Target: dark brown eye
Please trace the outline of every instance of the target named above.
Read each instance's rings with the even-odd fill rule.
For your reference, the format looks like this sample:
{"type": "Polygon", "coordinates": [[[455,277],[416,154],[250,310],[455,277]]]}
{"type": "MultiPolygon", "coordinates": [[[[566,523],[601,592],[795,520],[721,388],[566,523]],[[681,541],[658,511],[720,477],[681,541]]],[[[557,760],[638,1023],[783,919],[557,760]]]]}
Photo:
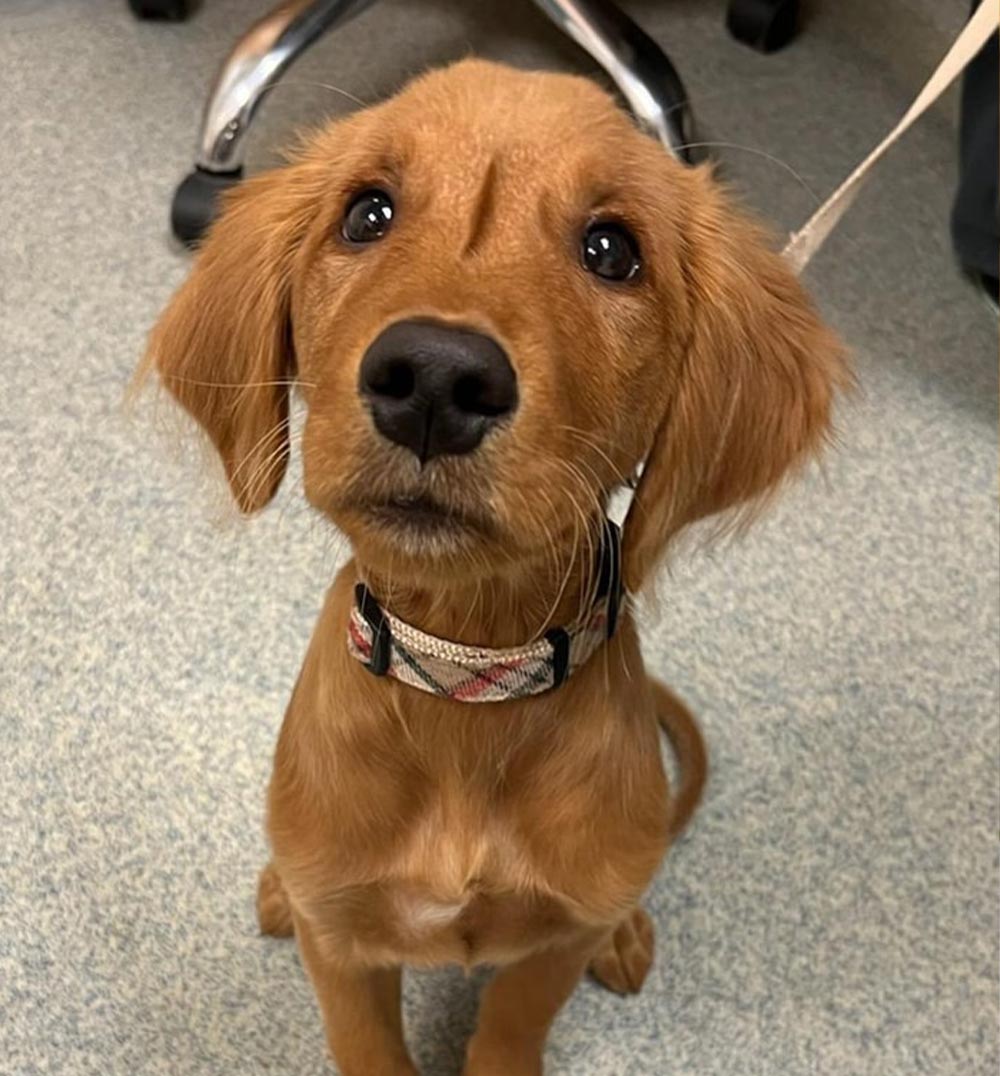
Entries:
{"type": "Polygon", "coordinates": [[[584,267],[590,272],[603,279],[611,281],[625,281],[631,279],[638,271],[641,264],[638,243],[629,230],[618,222],[594,222],[587,229],[583,237],[581,254],[584,267]]]}
{"type": "Polygon", "coordinates": [[[344,217],[341,229],[342,236],[349,242],[359,244],[370,243],[383,237],[390,228],[394,213],[392,200],[386,192],[376,189],[368,189],[357,195],[350,204],[344,217]]]}

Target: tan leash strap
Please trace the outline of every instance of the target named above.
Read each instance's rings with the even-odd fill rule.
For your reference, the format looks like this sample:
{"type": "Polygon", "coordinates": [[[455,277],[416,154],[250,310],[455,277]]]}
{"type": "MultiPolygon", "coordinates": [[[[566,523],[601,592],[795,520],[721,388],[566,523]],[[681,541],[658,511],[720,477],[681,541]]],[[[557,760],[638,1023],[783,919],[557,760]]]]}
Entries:
{"type": "Polygon", "coordinates": [[[898,124],[891,131],[850,174],[814,213],[800,230],[792,234],[783,252],[795,272],[800,274],[834,229],[852,203],[874,165],[883,155],[948,87],[986,43],[1000,23],[1000,8],[995,0],[983,0],[962,31],[947,54],[898,124]]]}

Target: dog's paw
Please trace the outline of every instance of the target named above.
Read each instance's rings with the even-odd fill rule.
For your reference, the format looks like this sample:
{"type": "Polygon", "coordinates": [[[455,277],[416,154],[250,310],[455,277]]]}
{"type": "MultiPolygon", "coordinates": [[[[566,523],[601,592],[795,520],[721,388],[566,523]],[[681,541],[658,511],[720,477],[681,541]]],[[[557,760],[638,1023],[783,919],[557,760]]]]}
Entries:
{"type": "Polygon", "coordinates": [[[602,985],[619,994],[633,994],[639,992],[652,965],[654,948],[654,928],[648,915],[640,908],[635,908],[615,930],[589,965],[590,972],[602,985]]]}
{"type": "Polygon", "coordinates": [[[261,872],[259,880],[257,898],[257,913],[260,930],[263,934],[279,937],[287,937],[293,935],[293,923],[289,902],[279,875],[270,862],[261,872]]]}

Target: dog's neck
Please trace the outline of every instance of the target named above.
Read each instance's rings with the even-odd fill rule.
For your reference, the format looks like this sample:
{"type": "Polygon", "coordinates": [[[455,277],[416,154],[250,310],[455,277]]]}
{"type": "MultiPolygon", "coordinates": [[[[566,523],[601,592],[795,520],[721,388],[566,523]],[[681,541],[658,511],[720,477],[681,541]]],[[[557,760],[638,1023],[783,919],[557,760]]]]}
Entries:
{"type": "Polygon", "coordinates": [[[549,628],[574,624],[585,615],[594,592],[598,568],[595,555],[600,532],[596,527],[593,536],[559,558],[545,557],[515,573],[471,580],[449,580],[425,586],[405,584],[358,563],[358,574],[390,613],[424,632],[457,643],[492,648],[516,647],[541,637],[549,628]]]}

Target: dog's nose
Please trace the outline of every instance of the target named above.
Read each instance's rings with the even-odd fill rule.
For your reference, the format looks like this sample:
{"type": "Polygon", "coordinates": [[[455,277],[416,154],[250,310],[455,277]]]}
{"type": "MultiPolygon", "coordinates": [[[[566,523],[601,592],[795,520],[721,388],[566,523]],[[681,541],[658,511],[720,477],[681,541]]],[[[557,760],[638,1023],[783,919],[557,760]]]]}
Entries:
{"type": "Polygon", "coordinates": [[[518,399],[516,375],[503,349],[491,337],[463,328],[428,321],[408,320],[392,324],[381,333],[367,350],[360,369],[360,392],[370,406],[375,425],[386,438],[413,451],[423,463],[434,456],[466,454],[477,447],[486,433],[514,411],[518,399]]]}

